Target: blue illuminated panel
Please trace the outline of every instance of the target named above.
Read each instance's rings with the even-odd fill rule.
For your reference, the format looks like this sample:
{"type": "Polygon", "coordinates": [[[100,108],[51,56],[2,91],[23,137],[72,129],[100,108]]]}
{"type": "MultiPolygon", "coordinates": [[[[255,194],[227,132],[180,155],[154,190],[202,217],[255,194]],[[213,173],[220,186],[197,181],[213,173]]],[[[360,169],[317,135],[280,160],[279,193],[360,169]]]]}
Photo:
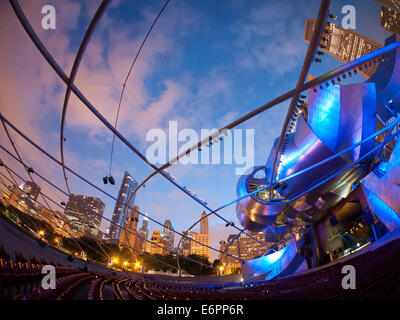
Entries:
{"type": "Polygon", "coordinates": [[[331,85],[327,88],[322,89],[315,93],[311,90],[308,91],[309,100],[308,98],[309,105],[308,108],[308,124],[319,139],[330,149],[335,152],[339,127],[340,105],[340,87],[331,85]]]}

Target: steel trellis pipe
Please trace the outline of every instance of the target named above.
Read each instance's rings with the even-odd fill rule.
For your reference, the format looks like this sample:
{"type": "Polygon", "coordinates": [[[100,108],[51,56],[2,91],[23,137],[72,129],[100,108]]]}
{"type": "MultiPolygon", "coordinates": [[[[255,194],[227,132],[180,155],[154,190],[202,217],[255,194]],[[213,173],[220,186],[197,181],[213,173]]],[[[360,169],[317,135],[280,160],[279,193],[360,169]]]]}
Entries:
{"type": "MultiPolygon", "coordinates": [[[[142,159],[147,164],[191,198],[207,209],[208,211],[213,212],[206,204],[195,197],[184,188],[170,178],[156,166],[149,162],[143,154],[135,147],[117,130],[112,126],[90,102],[86,98],[74,84],[70,84],[71,89],[75,94],[94,115],[128,147],[142,159]]],[[[17,0],[9,0],[9,1],[22,25],[37,48],[54,70],[65,83],[69,85],[69,79],[67,76],[49,52],[35,32],[24,14],[17,0]]],[[[226,219],[216,213],[215,215],[224,221],[228,222],[226,219]]],[[[261,244],[263,244],[254,238],[253,239],[261,244]]],[[[236,230],[241,230],[235,226],[236,230]]]]}
{"type": "MultiPolygon", "coordinates": [[[[21,23],[31,39],[45,58],[53,68],[63,81],[67,83],[68,78],[44,46],[33,30],[16,0],[9,0],[13,8],[21,23]]],[[[308,89],[322,81],[327,80],[341,73],[351,69],[356,66],[387,52],[393,50],[399,46],[399,42],[396,42],[362,57],[332,71],[307,83],[303,86],[302,90],[308,89]]],[[[133,151],[147,163],[157,171],[157,167],[146,161],[145,157],[109,124],[90,103],[76,87],[72,84],[71,89],[84,104],[113,132],[133,151]]],[[[256,109],[236,120],[227,126],[222,131],[232,128],[279,103],[284,101],[296,94],[297,90],[293,89],[285,94],[262,106],[256,109]]],[[[169,179],[167,175],[162,172],[156,172],[159,173],[196,201],[206,207],[202,202],[197,199],[173,181],[169,179]]],[[[197,145],[189,149],[189,151],[206,142],[206,138],[197,145]]],[[[169,162],[160,168],[164,169],[170,165],[169,162]]],[[[177,158],[183,155],[181,153],[177,158]]],[[[207,206],[207,210],[211,210],[207,206]]],[[[212,134],[210,137],[214,137],[212,134]]],[[[221,216],[220,218],[224,220],[221,216]]]]}
{"type": "MultiPolygon", "coordinates": [[[[134,235],[136,237],[147,242],[151,243],[156,246],[166,250],[170,252],[170,253],[174,253],[172,250],[166,249],[163,247],[154,243],[149,240],[143,238],[137,234],[133,233],[132,231],[126,230],[126,228],[119,225],[104,217],[103,216],[104,219],[112,224],[122,228],[125,231],[129,233],[134,235]]],[[[39,174],[40,173],[35,172],[35,174],[55,188],[66,195],[68,195],[67,193],[56,186],[48,180],[39,174]]],[[[83,178],[79,176],[78,177],[92,186],[110,197],[115,200],[118,201],[117,199],[113,198],[113,197],[94,185],[89,182],[83,178]]],[[[6,148],[1,145],[0,146],[1,150],[2,149],[15,159],[15,160],[19,162],[19,160],[10,153],[6,148]]],[[[215,251],[220,252],[220,251],[212,247],[203,244],[197,241],[192,240],[201,245],[206,246],[215,251]]],[[[208,265],[204,265],[204,264],[195,260],[191,259],[187,257],[183,257],[186,259],[203,265],[208,267],[208,265]]],[[[147,217],[151,220],[160,225],[162,225],[161,223],[149,217],[147,217]]],[[[77,175],[76,173],[71,170],[67,167],[65,168],[75,175],[77,175]]],[[[142,213],[132,208],[131,209],[136,211],[137,212],[141,215],[145,215],[142,213]]],[[[180,233],[175,231],[172,229],[175,233],[181,235],[180,233]]],[[[93,211],[94,214],[99,215],[98,213],[94,212],[93,211]]],[[[61,206],[58,203],[57,206],[61,206]]],[[[85,205],[81,203],[83,205],[86,207],[85,205]]],[[[15,172],[12,173],[16,174],[15,172]]],[[[1,113],[0,116],[1,118],[1,113]]]]}
{"type": "Polygon", "coordinates": [[[61,119],[60,134],[60,145],[61,163],[63,164],[62,169],[66,186],[69,194],[70,192],[71,194],[68,182],[64,166],[64,154],[63,150],[64,134],[64,126],[66,115],[69,99],[71,92],[71,86],[74,82],[77,73],[79,68],[80,63],[82,59],[87,46],[94,31],[100,19],[105,11],[107,7],[111,0],[103,0],[96,12],[89,25],[86,31],[77,53],[68,79],[67,86],[64,99],[63,107],[61,119]]]}
{"type": "MultiPolygon", "coordinates": [[[[27,141],[41,152],[58,164],[61,165],[61,163],[46,151],[40,147],[24,134],[17,128],[11,123],[0,113],[0,119],[6,123],[27,141]]],[[[80,179],[105,195],[119,203],[123,203],[105,191],[95,185],[72,170],[66,166],[66,169],[72,173],[80,179]]],[[[152,218],[147,216],[141,212],[128,205],[126,206],[135,211],[139,213],[140,215],[145,216],[152,221],[161,226],[164,224],[152,218]]],[[[50,182],[46,179],[42,177],[36,172],[35,173],[39,176],[61,192],[67,195],[64,191],[55,186],[50,182]]],[[[207,247],[215,251],[220,252],[220,250],[214,248],[201,243],[195,240],[191,240],[199,244],[207,247]]],[[[14,157],[15,160],[20,161],[12,155],[7,149],[0,145],[0,148],[7,152],[10,156],[14,157]]],[[[177,234],[182,236],[182,234],[171,228],[167,228],[177,234]]],[[[106,218],[103,218],[119,227],[122,227],[117,224],[106,218]]],[[[134,235],[138,237],[138,235],[134,235]]]]}
{"type": "MultiPolygon", "coordinates": [[[[53,199],[42,192],[38,192],[44,197],[48,199],[52,202],[57,206],[62,209],[64,208],[53,199]]],[[[152,259],[154,258],[158,262],[162,263],[162,261],[155,258],[151,256],[144,252],[139,251],[131,246],[126,246],[129,248],[141,254],[148,256],[152,259]]],[[[68,225],[70,225],[71,224],[67,221],[57,217],[54,212],[50,211],[55,217],[68,225]]],[[[9,168],[5,165],[8,169],[12,171],[13,174],[23,181],[27,181],[21,177],[11,169],[9,168]]],[[[66,232],[74,239],[75,237],[62,227],[61,228],[66,232]]],[[[99,252],[98,250],[94,248],[90,245],[86,243],[87,246],[94,250],[99,252]]],[[[84,251],[82,247],[77,243],[75,242],[79,248],[83,251],[84,251]]],[[[7,177],[5,177],[0,171],[0,175],[10,181],[7,177]]],[[[31,208],[37,212],[37,210],[30,205],[29,205],[31,208]]],[[[46,180],[42,177],[37,173],[36,173],[39,177],[46,180]]],[[[166,265],[171,267],[172,265],[165,263],[166,265]]],[[[103,232],[102,231],[98,229],[97,230],[101,233],[103,232]]],[[[110,258],[108,254],[106,252],[106,256],[110,258]]],[[[39,201],[38,204],[42,205],[39,201]]],[[[79,217],[78,220],[82,221],[79,217]]],[[[113,249],[110,250],[115,252],[113,249]]],[[[5,185],[4,182],[3,185],[5,185]]],[[[108,246],[107,247],[110,249],[108,246]]]]}
{"type": "MultiPolygon", "coordinates": [[[[274,179],[275,173],[276,162],[279,154],[282,143],[283,136],[284,136],[288,126],[290,119],[292,113],[294,108],[300,92],[303,86],[311,64],[313,58],[318,47],[318,45],[324,29],[328,13],[329,6],[330,4],[330,0],[322,0],[314,30],[303,65],[296,87],[296,94],[292,98],[286,117],[284,124],[281,131],[273,161],[270,178],[270,184],[272,184],[274,179]]],[[[271,200],[272,194],[272,189],[270,189],[269,196],[271,200]]]]}

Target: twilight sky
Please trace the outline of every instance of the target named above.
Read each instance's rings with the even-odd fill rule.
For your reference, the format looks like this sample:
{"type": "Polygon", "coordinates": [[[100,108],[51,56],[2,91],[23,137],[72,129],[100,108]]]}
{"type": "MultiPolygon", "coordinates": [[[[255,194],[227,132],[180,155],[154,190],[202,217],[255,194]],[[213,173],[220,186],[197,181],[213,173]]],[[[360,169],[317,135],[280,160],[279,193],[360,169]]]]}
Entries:
{"type": "MultiPolygon", "coordinates": [[[[149,37],[129,78],[121,107],[118,128],[123,135],[144,154],[151,143],[146,140],[146,135],[152,128],[159,128],[168,133],[169,121],[177,121],[178,129],[192,128],[200,135],[200,129],[218,128],[295,87],[308,46],[303,39],[305,21],[307,17],[316,18],[320,2],[315,0],[266,1],[246,0],[217,1],[213,0],[193,1],[171,0],[149,37]]],[[[38,144],[60,160],[59,136],[62,106],[66,87],[47,64],[21,27],[8,1],[0,1],[0,112],[38,144]]],[[[112,1],[90,41],[75,81],[76,85],[109,122],[114,123],[123,82],[135,55],[148,29],[164,3],[160,0],[112,1]]],[[[66,164],[91,181],[116,197],[125,169],[141,183],[153,170],[118,140],[116,140],[112,174],[116,181],[115,185],[103,185],[102,177],[108,174],[112,135],[86,108],[72,93],[67,115],[64,147],[66,164]]],[[[82,37],[100,1],[44,0],[26,1],[21,0],[20,4],[35,30],[65,72],[69,74],[82,37]],[[46,3],[56,7],[56,30],[42,30],[41,25],[41,9],[46,3]]],[[[175,230],[184,231],[201,215],[203,208],[161,176],[156,176],[137,194],[136,203],[141,211],[162,222],[171,218],[175,230]]],[[[186,186],[201,197],[214,209],[236,198],[237,164],[208,164],[173,165],[169,170],[181,185],[186,186]]],[[[236,128],[241,129],[253,129],[255,136],[255,165],[264,165],[274,139],[279,135],[289,102],[285,102],[236,128]]],[[[341,8],[348,3],[356,7],[356,32],[362,33],[383,44],[389,33],[379,26],[380,3],[363,0],[333,0],[330,11],[338,17],[337,24],[342,20],[341,8]]],[[[24,160],[38,172],[66,191],[61,168],[29,145],[15,133],[11,133],[24,160]]],[[[72,192],[101,198],[106,205],[104,216],[110,219],[116,202],[68,174],[72,192]]],[[[215,216],[209,220],[212,247],[219,247],[218,242],[237,232],[215,216]]],[[[320,75],[341,64],[324,54],[322,64],[313,64],[310,73],[320,75]]],[[[59,202],[68,200],[63,194],[36,178],[45,193],[59,202]]],[[[20,165],[2,151],[0,155],[4,162],[26,179],[27,175],[20,165]]],[[[221,210],[220,214],[239,225],[236,218],[235,205],[221,210]]],[[[0,145],[13,150],[1,126],[0,145]]],[[[149,223],[150,232],[162,227],[149,223]]],[[[217,254],[211,251],[211,259],[217,258],[217,254]]],[[[102,229],[108,224],[103,220],[102,229]]],[[[175,246],[180,238],[175,237],[175,246]]]]}

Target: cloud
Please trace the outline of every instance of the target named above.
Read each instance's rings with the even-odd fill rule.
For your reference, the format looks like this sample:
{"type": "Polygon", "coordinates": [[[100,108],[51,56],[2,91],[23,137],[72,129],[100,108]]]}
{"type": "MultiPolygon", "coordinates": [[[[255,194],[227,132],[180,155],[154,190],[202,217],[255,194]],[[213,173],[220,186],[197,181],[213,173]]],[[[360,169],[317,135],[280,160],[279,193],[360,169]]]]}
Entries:
{"type": "Polygon", "coordinates": [[[235,45],[240,49],[237,58],[237,63],[248,69],[255,69],[260,68],[268,72],[270,76],[279,77],[297,68],[304,58],[306,49],[306,45],[303,39],[304,25],[305,21],[302,15],[298,14],[304,4],[273,2],[268,1],[259,6],[254,6],[247,15],[232,27],[234,32],[238,33],[238,39],[235,45]]]}

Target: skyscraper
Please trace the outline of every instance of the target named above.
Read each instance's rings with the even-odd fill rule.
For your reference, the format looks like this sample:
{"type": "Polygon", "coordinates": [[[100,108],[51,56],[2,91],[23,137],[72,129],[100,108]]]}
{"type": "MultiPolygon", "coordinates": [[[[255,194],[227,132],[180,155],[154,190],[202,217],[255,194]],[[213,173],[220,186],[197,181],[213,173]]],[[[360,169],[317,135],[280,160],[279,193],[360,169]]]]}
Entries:
{"type": "Polygon", "coordinates": [[[210,255],[210,249],[202,244],[209,246],[209,236],[208,234],[204,234],[193,232],[191,234],[191,238],[195,240],[196,241],[190,241],[190,254],[195,254],[203,256],[209,259],[210,255]]]}
{"type": "Polygon", "coordinates": [[[383,4],[398,10],[400,11],[400,0],[374,0],[375,2],[379,2],[383,4]]]}
{"type": "MultiPolygon", "coordinates": [[[[364,55],[383,47],[382,45],[369,38],[350,30],[348,30],[329,22],[325,24],[325,31],[321,39],[319,49],[329,54],[344,63],[347,63],[356,59],[364,55]]],[[[305,26],[304,38],[307,43],[310,43],[316,23],[315,19],[307,18],[305,26]]],[[[379,64],[379,63],[370,65],[368,68],[358,71],[362,76],[368,79],[374,74],[379,64]]]]}
{"type": "Polygon", "coordinates": [[[150,254],[157,254],[164,255],[170,253],[164,248],[167,248],[167,244],[163,238],[160,231],[158,230],[153,230],[153,233],[151,238],[151,242],[146,242],[145,249],[145,251],[149,253],[150,254]]]}
{"type": "Polygon", "coordinates": [[[76,232],[80,232],[91,235],[97,237],[101,222],[102,216],[104,211],[105,205],[99,198],[85,196],[83,195],[71,194],[65,209],[64,213],[71,225],[71,228],[76,232]]]}
{"type": "Polygon", "coordinates": [[[163,233],[164,239],[167,243],[168,249],[173,250],[174,246],[174,233],[172,224],[170,220],[165,220],[164,225],[163,233]]]}
{"type": "Polygon", "coordinates": [[[187,237],[183,237],[181,246],[182,250],[182,254],[185,256],[189,255],[190,254],[191,240],[188,238],[191,238],[191,234],[193,234],[190,231],[186,234],[183,232],[181,233],[186,235],[186,236],[187,237]]]}
{"type": "Polygon", "coordinates": [[[207,215],[205,211],[204,210],[201,216],[202,219],[200,223],[200,234],[208,234],[209,232],[208,219],[207,215]]]}
{"type": "Polygon", "coordinates": [[[122,230],[119,243],[121,246],[125,246],[129,248],[130,248],[133,253],[137,254],[140,249],[141,243],[141,242],[138,236],[137,228],[139,219],[139,209],[136,205],[132,208],[136,210],[129,209],[129,217],[126,223],[125,224],[125,229],[122,230]]]}
{"type": "Polygon", "coordinates": [[[400,34],[400,12],[397,11],[390,8],[385,7],[381,7],[381,16],[380,23],[383,28],[388,31],[392,33],[395,33],[400,34]]]}
{"type": "Polygon", "coordinates": [[[131,207],[134,205],[135,198],[136,194],[128,205],[127,203],[133,193],[137,189],[138,184],[128,172],[125,172],[122,181],[119,193],[113,214],[112,218],[112,222],[110,226],[110,239],[116,241],[120,239],[122,229],[125,225],[127,218],[123,216],[125,211],[126,217],[128,214],[129,210],[125,210],[127,205],[131,207]]]}
{"type": "Polygon", "coordinates": [[[19,187],[22,191],[20,194],[20,202],[25,203],[28,207],[32,207],[35,204],[38,197],[40,193],[41,188],[35,183],[31,181],[27,181],[19,187]]]}
{"type": "Polygon", "coordinates": [[[148,226],[148,218],[145,216],[143,219],[142,226],[140,230],[139,229],[140,241],[140,246],[139,246],[141,251],[144,252],[145,250],[146,243],[148,238],[148,231],[149,233],[148,226]]]}

